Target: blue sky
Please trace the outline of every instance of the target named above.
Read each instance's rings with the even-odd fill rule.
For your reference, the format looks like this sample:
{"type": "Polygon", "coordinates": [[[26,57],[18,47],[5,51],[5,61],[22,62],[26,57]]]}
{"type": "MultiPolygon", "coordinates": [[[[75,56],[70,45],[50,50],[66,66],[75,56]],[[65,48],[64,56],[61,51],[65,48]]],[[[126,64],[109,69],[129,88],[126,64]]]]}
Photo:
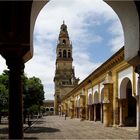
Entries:
{"type": "MultiPolygon", "coordinates": [[[[25,65],[25,72],[29,78],[30,77],[35,76],[40,78],[44,86],[45,94],[46,99],[54,99],[54,85],[53,80],[55,72],[56,49],[58,37],[60,31],[60,27],[64,19],[66,26],[67,24],[70,39],[73,45],[73,66],[75,67],[75,71],[76,77],[79,77],[81,81],[85,78],[94,70],[104,62],[112,55],[124,45],[123,31],[119,19],[112,9],[106,3],[101,0],[51,0],[47,5],[43,7],[37,18],[34,30],[34,55],[32,59],[28,61],[25,65]]],[[[5,63],[2,59],[1,62],[1,71],[5,68],[5,63]]]]}

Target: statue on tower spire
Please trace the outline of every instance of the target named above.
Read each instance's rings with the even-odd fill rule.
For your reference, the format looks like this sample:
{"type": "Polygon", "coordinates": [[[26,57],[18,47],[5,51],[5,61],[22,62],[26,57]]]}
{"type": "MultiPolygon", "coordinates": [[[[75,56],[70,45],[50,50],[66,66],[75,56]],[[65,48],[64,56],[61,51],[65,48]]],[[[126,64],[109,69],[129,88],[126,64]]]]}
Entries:
{"type": "Polygon", "coordinates": [[[68,32],[67,29],[67,25],[66,25],[64,20],[63,19],[63,24],[61,25],[60,30],[59,38],[69,38],[68,32]]]}

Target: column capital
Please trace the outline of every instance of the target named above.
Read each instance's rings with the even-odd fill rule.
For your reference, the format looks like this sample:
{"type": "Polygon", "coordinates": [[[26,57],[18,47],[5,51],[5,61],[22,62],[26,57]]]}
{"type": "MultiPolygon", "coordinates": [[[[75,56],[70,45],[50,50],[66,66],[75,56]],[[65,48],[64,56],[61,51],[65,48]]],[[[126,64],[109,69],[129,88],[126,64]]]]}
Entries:
{"type": "Polygon", "coordinates": [[[24,64],[23,59],[19,57],[13,57],[15,58],[11,57],[13,58],[8,58],[6,59],[6,63],[8,67],[9,70],[10,68],[11,72],[13,70],[21,73],[21,75],[24,71],[24,66],[25,68],[24,64]]]}

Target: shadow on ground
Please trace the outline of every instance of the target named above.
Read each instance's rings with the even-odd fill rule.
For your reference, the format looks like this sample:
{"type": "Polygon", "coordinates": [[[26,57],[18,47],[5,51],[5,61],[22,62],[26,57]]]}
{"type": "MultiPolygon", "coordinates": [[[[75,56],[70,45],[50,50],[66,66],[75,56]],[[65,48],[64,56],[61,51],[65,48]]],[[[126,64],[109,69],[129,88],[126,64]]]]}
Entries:
{"type": "Polygon", "coordinates": [[[39,138],[36,137],[25,137],[23,138],[29,140],[27,139],[32,139],[35,140],[39,138]]]}
{"type": "MultiPolygon", "coordinates": [[[[30,140],[31,139],[35,140],[39,138],[33,137],[24,137],[24,139],[30,140]]],[[[1,138],[0,136],[0,140],[6,140],[4,139],[8,140],[8,137],[6,136],[2,136],[1,138]]]]}
{"type": "Polygon", "coordinates": [[[27,129],[26,128],[25,133],[43,133],[41,132],[49,133],[60,132],[60,130],[55,128],[47,127],[32,127],[27,129]]]}

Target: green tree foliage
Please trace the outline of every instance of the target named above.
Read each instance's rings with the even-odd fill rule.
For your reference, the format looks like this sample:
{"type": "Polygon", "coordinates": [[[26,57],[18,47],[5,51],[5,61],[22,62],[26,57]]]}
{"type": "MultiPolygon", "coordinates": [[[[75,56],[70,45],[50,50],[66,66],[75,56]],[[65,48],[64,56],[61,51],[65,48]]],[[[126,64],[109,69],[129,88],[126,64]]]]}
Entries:
{"type": "Polygon", "coordinates": [[[32,105],[31,108],[30,106],[28,110],[29,114],[37,114],[39,109],[39,106],[37,105],[32,105]]]}
{"type": "MultiPolygon", "coordinates": [[[[27,111],[32,112],[38,112],[40,111],[40,107],[43,103],[44,97],[44,93],[43,84],[42,84],[40,79],[36,77],[29,78],[25,75],[22,76],[23,82],[23,95],[24,109],[25,117],[27,113],[27,111]]],[[[1,121],[1,117],[4,113],[8,113],[8,101],[9,93],[8,95],[9,83],[9,72],[8,70],[4,70],[2,74],[0,76],[0,123],[1,121]]]]}
{"type": "Polygon", "coordinates": [[[8,113],[8,81],[9,77],[8,79],[9,72],[6,70],[4,71],[3,72],[1,76],[0,74],[0,124],[1,122],[1,116],[7,115],[8,113]]]}
{"type": "Polygon", "coordinates": [[[23,79],[24,83],[24,109],[27,114],[27,110],[29,114],[31,111],[28,110],[32,110],[32,112],[37,112],[37,108],[39,113],[40,109],[40,107],[43,103],[44,97],[44,89],[40,79],[35,77],[29,78],[28,80],[28,78],[24,76],[24,81],[23,79]]]}

